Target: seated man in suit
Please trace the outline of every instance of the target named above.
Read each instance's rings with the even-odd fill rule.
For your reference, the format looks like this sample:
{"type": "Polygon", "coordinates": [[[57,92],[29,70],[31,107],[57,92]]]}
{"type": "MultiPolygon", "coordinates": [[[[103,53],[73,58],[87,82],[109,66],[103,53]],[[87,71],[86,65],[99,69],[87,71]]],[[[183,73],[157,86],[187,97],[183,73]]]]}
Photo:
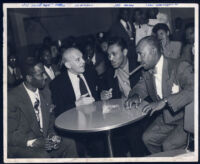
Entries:
{"type": "Polygon", "coordinates": [[[129,95],[129,99],[126,101],[126,105],[130,106],[135,103],[137,105],[148,95],[152,98],[153,102],[146,106],[142,111],[146,113],[150,112],[150,116],[155,112],[161,111],[160,113],[153,122],[143,134],[143,140],[146,146],[151,153],[155,153],[182,148],[186,145],[187,134],[184,130],[183,125],[183,120],[184,110],[185,106],[193,101],[194,97],[194,74],[191,65],[185,61],[178,60],[165,58],[161,52],[161,48],[159,43],[157,39],[152,36],[143,38],[137,45],[138,60],[143,66],[145,70],[142,77],[138,83],[131,91],[129,95]]]}
{"type": "MultiPolygon", "coordinates": [[[[106,100],[114,98],[127,98],[131,89],[139,80],[140,75],[140,71],[139,71],[134,74],[130,75],[130,72],[132,72],[134,68],[134,64],[133,64],[131,56],[127,56],[128,51],[126,43],[122,38],[116,37],[112,37],[108,43],[108,57],[111,63],[112,67],[109,68],[106,72],[105,78],[103,81],[104,85],[104,89],[101,93],[101,98],[102,100],[106,100]]],[[[140,122],[136,123],[133,126],[122,128],[115,130],[116,136],[120,136],[122,137],[118,137],[121,141],[120,140],[121,144],[117,143],[113,145],[115,146],[120,145],[120,148],[115,148],[119,151],[115,152],[116,157],[117,156],[125,156],[126,151],[122,149],[122,145],[126,143],[128,143],[123,147],[130,147],[130,152],[132,156],[142,156],[142,155],[144,151],[144,145],[142,148],[142,143],[140,139],[142,136],[142,132],[138,132],[142,129],[138,127],[140,123],[140,122]]]]}
{"type": "Polygon", "coordinates": [[[62,157],[77,157],[75,142],[71,139],[59,137],[54,131],[54,119],[53,110],[54,106],[51,102],[50,95],[46,91],[44,87],[45,85],[46,75],[42,64],[35,61],[32,62],[26,63],[25,62],[23,72],[24,82],[20,85],[12,90],[8,94],[8,157],[13,158],[39,158],[62,157]]]}
{"type": "MultiPolygon", "coordinates": [[[[62,59],[62,63],[65,65],[66,69],[64,72],[59,75],[51,82],[50,87],[51,87],[53,100],[56,106],[55,110],[56,116],[74,107],[91,103],[97,100],[96,85],[94,80],[89,71],[85,72],[85,61],[84,61],[82,53],[76,48],[68,48],[63,52],[62,59]]],[[[99,140],[99,136],[89,137],[93,135],[89,135],[86,142],[92,143],[93,148],[97,150],[93,150],[98,151],[96,154],[102,155],[99,147],[98,145],[98,149],[95,145],[99,140]],[[97,137],[96,141],[95,137],[97,137]]],[[[77,141],[79,143],[83,143],[86,141],[81,141],[86,139],[86,137],[79,137],[77,141]]],[[[99,143],[100,147],[103,145],[99,143]]],[[[89,145],[91,144],[86,144],[89,145]]]]}
{"type": "Polygon", "coordinates": [[[50,86],[52,93],[53,102],[54,102],[56,106],[55,111],[56,116],[57,116],[67,110],[76,106],[82,105],[94,102],[97,97],[96,88],[95,82],[94,82],[90,76],[90,72],[85,72],[85,62],[83,59],[82,54],[78,49],[74,48],[68,48],[68,49],[64,51],[62,58],[62,63],[66,66],[66,70],[55,78],[50,84],[50,86]]]}

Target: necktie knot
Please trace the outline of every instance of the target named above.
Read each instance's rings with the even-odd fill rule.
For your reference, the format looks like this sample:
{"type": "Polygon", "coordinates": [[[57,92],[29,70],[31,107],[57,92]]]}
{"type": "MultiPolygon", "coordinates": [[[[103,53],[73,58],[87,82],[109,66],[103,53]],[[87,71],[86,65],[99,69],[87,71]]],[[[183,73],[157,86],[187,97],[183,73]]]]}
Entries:
{"type": "Polygon", "coordinates": [[[39,103],[40,103],[38,98],[36,98],[36,100],[34,104],[34,108],[38,111],[39,103]]]}

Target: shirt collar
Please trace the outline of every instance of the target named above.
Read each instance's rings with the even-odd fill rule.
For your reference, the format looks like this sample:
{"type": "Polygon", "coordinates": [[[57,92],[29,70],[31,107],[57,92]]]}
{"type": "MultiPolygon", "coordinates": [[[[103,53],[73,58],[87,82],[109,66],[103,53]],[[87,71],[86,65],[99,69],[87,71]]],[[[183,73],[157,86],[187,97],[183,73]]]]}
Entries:
{"type": "Polygon", "coordinates": [[[35,92],[34,92],[27,88],[25,84],[23,82],[24,87],[31,98],[32,96],[36,97],[37,96],[38,98],[39,94],[39,89],[37,88],[35,92]]]}
{"type": "Polygon", "coordinates": [[[45,70],[52,70],[51,65],[49,68],[44,65],[45,70]]]}

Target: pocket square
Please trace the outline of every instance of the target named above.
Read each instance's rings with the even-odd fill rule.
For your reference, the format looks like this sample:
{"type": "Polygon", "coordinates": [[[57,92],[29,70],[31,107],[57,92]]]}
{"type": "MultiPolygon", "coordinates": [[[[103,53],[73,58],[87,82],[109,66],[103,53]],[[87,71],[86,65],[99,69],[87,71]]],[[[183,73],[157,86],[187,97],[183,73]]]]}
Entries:
{"type": "Polygon", "coordinates": [[[171,93],[174,94],[179,92],[179,85],[178,85],[174,83],[173,84],[171,93]]]}

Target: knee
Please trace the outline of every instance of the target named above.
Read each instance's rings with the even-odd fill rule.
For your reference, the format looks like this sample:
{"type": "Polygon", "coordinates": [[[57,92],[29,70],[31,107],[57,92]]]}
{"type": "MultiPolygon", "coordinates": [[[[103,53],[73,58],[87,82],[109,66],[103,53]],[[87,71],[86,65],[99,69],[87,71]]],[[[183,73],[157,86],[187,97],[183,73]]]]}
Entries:
{"type": "Polygon", "coordinates": [[[142,138],[143,141],[145,145],[149,143],[150,139],[150,137],[149,133],[145,133],[147,132],[143,133],[142,138]]]}
{"type": "Polygon", "coordinates": [[[174,148],[174,144],[173,144],[169,142],[164,142],[162,145],[163,151],[167,151],[175,149],[174,148]]]}
{"type": "Polygon", "coordinates": [[[35,155],[36,158],[51,158],[50,154],[43,150],[38,150],[36,154],[35,155]]]}

